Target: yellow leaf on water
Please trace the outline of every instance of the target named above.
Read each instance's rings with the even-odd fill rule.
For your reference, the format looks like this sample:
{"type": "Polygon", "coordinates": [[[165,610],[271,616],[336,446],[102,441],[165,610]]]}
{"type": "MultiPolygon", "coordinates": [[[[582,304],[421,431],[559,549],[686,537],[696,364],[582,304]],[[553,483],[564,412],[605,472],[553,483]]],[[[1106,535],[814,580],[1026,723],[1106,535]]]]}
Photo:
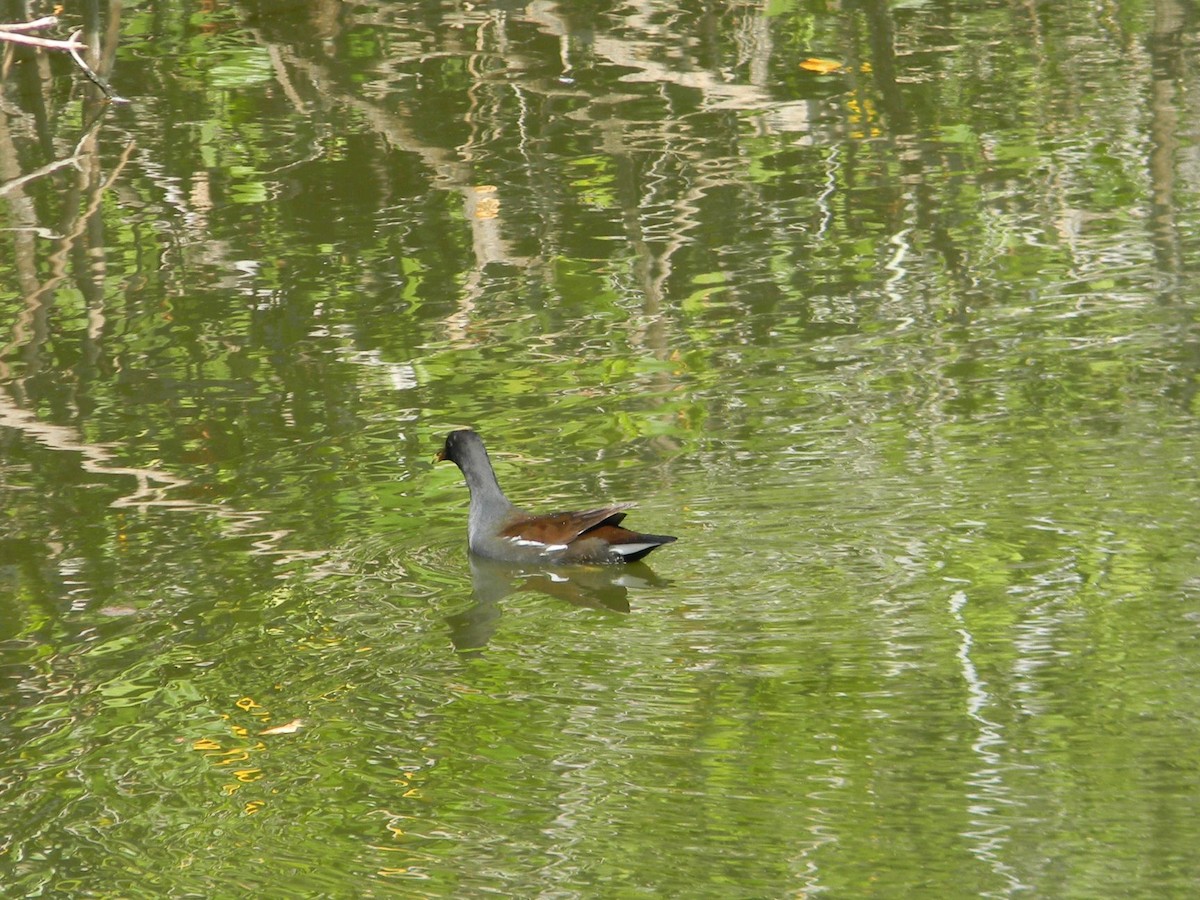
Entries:
{"type": "Polygon", "coordinates": [[[837,61],[817,58],[809,58],[799,62],[799,68],[819,74],[833,74],[844,70],[843,64],[837,61]]]}

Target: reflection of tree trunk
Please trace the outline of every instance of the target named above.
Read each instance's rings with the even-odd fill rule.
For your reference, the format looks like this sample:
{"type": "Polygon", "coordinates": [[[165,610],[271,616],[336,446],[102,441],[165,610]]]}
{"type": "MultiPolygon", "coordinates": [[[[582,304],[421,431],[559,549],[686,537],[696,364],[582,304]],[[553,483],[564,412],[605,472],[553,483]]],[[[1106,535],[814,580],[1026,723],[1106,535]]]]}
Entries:
{"type": "Polygon", "coordinates": [[[1180,153],[1178,107],[1186,101],[1188,70],[1183,38],[1192,33],[1196,7],[1185,0],[1156,0],[1153,27],[1148,46],[1152,66],[1149,103],[1151,116],[1149,131],[1151,147],[1148,159],[1148,172],[1151,184],[1150,236],[1162,285],[1160,300],[1179,309],[1181,356],[1190,378],[1179,372],[1175,383],[1181,384],[1179,402],[1184,409],[1192,409],[1198,387],[1195,373],[1200,370],[1200,341],[1195,334],[1193,305],[1188,298],[1180,298],[1178,279],[1183,270],[1182,251],[1176,211],[1176,187],[1180,153]]]}
{"type": "MultiPolygon", "coordinates": [[[[19,156],[8,116],[0,108],[0,190],[15,213],[14,244],[15,266],[25,306],[13,325],[10,341],[0,349],[0,375],[9,376],[4,360],[19,346],[27,363],[22,374],[26,380],[37,372],[41,348],[47,337],[47,320],[57,286],[67,278],[67,259],[73,255],[76,284],[88,304],[89,318],[87,358],[93,362],[100,350],[92,345],[102,331],[101,290],[103,255],[95,252],[103,246],[103,223],[99,213],[101,198],[127,162],[133,146],[131,142],[107,180],[101,178],[97,132],[105,106],[93,92],[84,103],[85,119],[92,122],[70,156],[53,161],[32,172],[20,173],[18,163],[19,156]],[[61,197],[63,214],[57,233],[39,225],[35,205],[25,194],[24,185],[39,178],[48,177],[66,167],[74,167],[78,173],[61,197]],[[59,244],[49,258],[52,276],[42,284],[36,269],[36,240],[49,237],[59,244]]],[[[52,76],[46,64],[47,53],[40,53],[38,66],[23,67],[26,95],[34,110],[26,117],[31,126],[22,130],[42,135],[41,146],[48,156],[52,153],[48,112],[44,102],[52,76]]],[[[90,0],[82,6],[87,27],[82,39],[102,72],[111,64],[119,34],[119,0],[111,4],[114,13],[106,35],[107,47],[100,43],[101,16],[97,0],[90,0]]]]}
{"type": "MultiPolygon", "coordinates": [[[[884,113],[888,116],[890,129],[894,136],[907,135],[913,127],[897,81],[895,39],[895,27],[890,6],[885,0],[859,0],[855,5],[863,10],[867,23],[871,70],[884,113]]],[[[855,72],[860,71],[859,59],[849,62],[855,72]]],[[[861,108],[868,108],[869,99],[865,97],[861,108]]]]}
{"type": "MultiPolygon", "coordinates": [[[[17,150],[7,114],[0,105],[0,186],[13,213],[14,260],[25,307],[14,323],[9,342],[0,349],[0,377],[12,383],[0,392],[0,425],[23,434],[50,449],[78,454],[84,471],[135,477],[138,486],[123,505],[147,504],[162,489],[184,485],[187,481],[160,471],[118,466],[111,448],[83,441],[73,428],[41,421],[27,406],[29,399],[23,396],[22,385],[38,372],[42,348],[48,338],[47,322],[58,286],[67,278],[66,260],[74,255],[79,288],[85,292],[91,308],[99,292],[89,273],[99,231],[99,209],[103,196],[127,162],[134,145],[130,143],[109,177],[102,180],[96,135],[97,123],[84,135],[72,154],[24,175],[19,171],[17,150]],[[25,183],[48,176],[70,165],[78,170],[69,190],[63,194],[63,216],[58,235],[38,222],[35,204],[24,192],[25,183]],[[58,245],[49,257],[52,275],[43,283],[38,277],[36,241],[51,237],[58,245]],[[19,350],[24,360],[20,378],[15,380],[5,360],[19,350]]],[[[97,339],[100,333],[89,326],[89,340],[97,339]]]]}
{"type": "MultiPolygon", "coordinates": [[[[48,291],[41,285],[37,270],[36,241],[54,232],[39,226],[35,204],[23,190],[24,181],[17,166],[18,157],[7,114],[0,107],[0,175],[4,180],[4,192],[13,215],[13,259],[25,307],[13,322],[10,340],[0,348],[0,377],[8,378],[10,374],[5,360],[16,348],[21,348],[28,359],[35,360],[47,337],[48,291]]],[[[59,165],[42,167],[41,172],[47,174],[70,163],[72,159],[56,161],[59,165]]]]}
{"type": "MultiPolygon", "coordinates": [[[[83,440],[75,429],[42,421],[29,407],[32,398],[25,396],[25,388],[40,371],[43,348],[49,337],[48,320],[60,285],[72,274],[89,310],[85,356],[92,365],[100,354],[99,340],[103,332],[104,230],[100,211],[102,200],[128,162],[134,148],[131,140],[107,177],[101,165],[98,134],[102,104],[95,100],[85,104],[85,117],[93,121],[70,155],[28,172],[21,172],[19,150],[14,135],[14,121],[0,104],[0,190],[10,211],[14,268],[24,304],[12,327],[8,342],[0,347],[0,377],[9,383],[0,392],[0,423],[51,449],[80,455],[81,466],[87,472],[133,476],[137,485],[134,491],[114,505],[139,506],[170,502],[160,495],[163,490],[186,485],[188,481],[157,469],[121,467],[112,448],[83,440]],[[25,185],[43,178],[58,178],[60,169],[74,169],[65,190],[58,192],[62,218],[56,231],[38,221],[37,206],[25,191],[25,185]],[[52,240],[56,245],[47,258],[51,275],[43,281],[38,274],[38,241],[52,240]],[[19,353],[24,362],[15,378],[6,360],[19,353]]],[[[31,65],[21,70],[36,83],[25,85],[34,111],[15,121],[17,134],[47,134],[49,124],[43,100],[45,93],[49,70],[31,65]]],[[[112,59],[115,46],[101,47],[97,31],[92,30],[84,38],[96,61],[112,59]]],[[[99,25],[98,13],[92,0],[84,17],[99,25]]],[[[107,30],[106,39],[115,45],[119,32],[114,25],[107,30]]],[[[39,143],[44,150],[50,145],[44,140],[39,143]]]]}
{"type": "Polygon", "coordinates": [[[771,80],[771,70],[770,66],[773,49],[771,19],[768,13],[769,0],[762,0],[761,6],[757,13],[750,21],[743,47],[744,53],[749,62],[749,83],[762,87],[769,85],[771,80]]]}
{"type": "MultiPolygon", "coordinates": [[[[495,186],[475,184],[475,174],[469,160],[471,147],[459,148],[460,152],[426,142],[417,133],[403,107],[395,112],[382,103],[344,88],[334,73],[321,60],[308,58],[284,44],[272,40],[261,31],[255,36],[269,52],[277,78],[288,96],[299,99],[301,90],[294,75],[299,73],[324,101],[355,110],[390,147],[419,156],[434,175],[433,183],[459,192],[463,197],[464,218],[472,233],[472,246],[475,252],[475,267],[465,278],[459,311],[448,323],[454,337],[466,335],[465,326],[486,282],[483,271],[491,262],[523,267],[529,261],[515,255],[503,235],[503,211],[495,186]]],[[[484,119],[479,109],[473,108],[469,120],[478,132],[491,126],[491,115],[484,119]]]]}
{"type": "Polygon", "coordinates": [[[1148,161],[1152,195],[1150,216],[1151,236],[1158,268],[1161,273],[1178,274],[1181,267],[1181,255],[1175,205],[1176,166],[1179,149],[1178,133],[1179,123],[1178,108],[1181,98],[1180,83],[1185,74],[1182,41],[1188,9],[1182,0],[1156,0],[1153,28],[1148,44],[1152,65],[1149,136],[1151,145],[1148,161]]]}
{"type": "MultiPolygon", "coordinates": [[[[112,503],[114,507],[172,506],[189,509],[208,508],[228,525],[229,533],[254,535],[267,515],[254,511],[240,511],[169,497],[166,492],[189,485],[191,481],[154,467],[121,466],[117,451],[109,445],[87,441],[75,428],[42,421],[30,408],[32,402],[23,389],[39,371],[43,347],[48,339],[48,320],[58,288],[69,276],[68,258],[73,259],[77,286],[87,301],[89,320],[85,351],[90,364],[99,357],[103,322],[104,235],[100,204],[129,160],[135,145],[130,141],[110,173],[104,178],[97,137],[99,121],[85,134],[70,156],[21,175],[9,117],[0,105],[0,186],[12,211],[14,259],[25,307],[13,324],[10,341],[0,349],[0,375],[7,383],[0,390],[0,427],[9,428],[54,451],[77,454],[82,470],[105,477],[124,476],[134,478],[134,490],[112,503]],[[78,170],[64,198],[60,235],[38,223],[35,203],[25,194],[23,185],[36,178],[47,177],[69,165],[78,170]],[[36,241],[51,238],[58,244],[48,258],[51,274],[43,283],[38,277],[36,241]],[[19,351],[24,360],[19,377],[15,378],[5,360],[19,351]]],[[[256,551],[295,559],[313,554],[279,552],[274,546],[286,532],[268,531],[255,544],[256,551]]]]}
{"type": "MultiPolygon", "coordinates": [[[[34,251],[38,226],[35,208],[33,202],[20,187],[19,181],[22,177],[9,119],[4,106],[0,103],[0,190],[6,197],[10,215],[13,252],[11,257],[16,274],[20,293],[27,297],[34,293],[38,283],[34,251]]],[[[0,377],[5,377],[4,358],[8,349],[22,342],[22,336],[14,333],[8,347],[0,346],[0,377]]]]}

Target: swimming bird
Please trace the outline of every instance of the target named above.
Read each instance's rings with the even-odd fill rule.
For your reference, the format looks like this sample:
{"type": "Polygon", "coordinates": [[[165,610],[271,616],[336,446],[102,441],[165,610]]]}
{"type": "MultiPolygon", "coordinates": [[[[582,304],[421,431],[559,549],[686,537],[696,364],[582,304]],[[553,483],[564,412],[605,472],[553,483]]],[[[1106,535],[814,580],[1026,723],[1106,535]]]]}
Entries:
{"type": "Polygon", "coordinates": [[[618,564],[640,560],[658,547],[676,540],[674,536],[637,533],[619,525],[633,504],[624,503],[580,511],[533,514],[512,504],[499,485],[482,439],[474,430],[464,429],[449,433],[436,459],[453,461],[462,472],[470,492],[468,520],[468,545],[471,552],[482,557],[514,563],[565,564],[618,564]]]}

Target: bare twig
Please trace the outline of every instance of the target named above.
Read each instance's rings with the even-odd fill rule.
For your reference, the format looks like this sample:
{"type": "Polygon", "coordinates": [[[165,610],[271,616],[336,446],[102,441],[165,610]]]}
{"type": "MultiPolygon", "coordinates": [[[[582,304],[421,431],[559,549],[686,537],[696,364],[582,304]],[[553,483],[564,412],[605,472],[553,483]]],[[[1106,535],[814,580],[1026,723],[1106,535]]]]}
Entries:
{"type": "Polygon", "coordinates": [[[118,96],[103,78],[91,71],[91,67],[83,61],[83,57],[76,53],[75,47],[85,48],[87,44],[76,43],[76,38],[84,33],[77,30],[71,37],[71,57],[90,80],[94,84],[104,92],[104,96],[108,97],[109,102],[116,103],[128,103],[125,97],[118,96]]]}
{"type": "Polygon", "coordinates": [[[83,32],[77,31],[66,41],[37,37],[23,33],[25,32],[52,26],[58,23],[58,18],[54,16],[47,16],[39,19],[24,23],[0,24],[0,40],[45,49],[67,51],[80,69],[104,94],[109,101],[115,103],[129,103],[130,101],[117,95],[105,81],[83,60],[78,51],[88,49],[88,45],[78,40],[83,32]]]}
{"type": "Polygon", "coordinates": [[[60,169],[77,163],[77,156],[72,156],[56,160],[22,176],[0,184],[0,197],[20,187],[26,183],[37,179],[60,169]]]}
{"type": "MultiPolygon", "coordinates": [[[[37,169],[22,176],[0,184],[0,197],[17,189],[26,183],[49,174],[62,168],[73,165],[77,168],[84,152],[84,145],[95,132],[99,126],[101,120],[98,116],[89,126],[77,143],[72,154],[64,158],[53,161],[37,169]]],[[[124,167],[124,160],[128,154],[127,150],[120,166],[124,167]]]]}

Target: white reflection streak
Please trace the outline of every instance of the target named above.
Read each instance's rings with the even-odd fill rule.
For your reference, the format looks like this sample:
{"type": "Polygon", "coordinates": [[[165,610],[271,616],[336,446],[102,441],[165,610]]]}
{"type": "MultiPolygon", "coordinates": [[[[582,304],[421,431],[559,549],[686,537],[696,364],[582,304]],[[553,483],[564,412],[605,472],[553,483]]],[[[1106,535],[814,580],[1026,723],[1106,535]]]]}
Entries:
{"type": "Polygon", "coordinates": [[[908,254],[910,245],[907,238],[912,229],[904,228],[892,236],[889,241],[896,249],[892,257],[885,265],[885,269],[893,273],[885,282],[886,286],[890,289],[905,277],[908,273],[903,264],[908,254]]]}
{"type": "MultiPolygon", "coordinates": [[[[972,659],[973,639],[962,615],[967,599],[966,593],[960,589],[950,597],[950,612],[957,624],[956,630],[961,639],[957,655],[968,690],[967,715],[979,725],[979,733],[971,748],[981,759],[982,765],[967,781],[977,790],[972,792],[968,813],[975,828],[963,834],[976,842],[971,852],[1007,883],[1009,888],[1004,895],[1027,888],[1008,864],[1002,862],[997,853],[1007,842],[1008,825],[989,821],[998,806],[1012,805],[1001,772],[1002,757],[998,751],[1005,743],[1000,725],[986,718],[983,711],[991,699],[984,681],[980,678],[972,659]]],[[[982,896],[990,896],[993,892],[985,892],[982,896]]]]}
{"type": "Polygon", "coordinates": [[[829,203],[830,198],[837,193],[838,183],[838,159],[840,154],[835,147],[830,153],[826,160],[826,170],[827,176],[824,188],[817,196],[816,203],[821,212],[820,224],[815,232],[818,237],[823,236],[827,233],[833,220],[833,212],[829,203]]]}
{"type": "Polygon", "coordinates": [[[36,414],[20,407],[4,392],[0,390],[0,425],[22,433],[50,450],[78,454],[80,467],[87,472],[105,477],[120,476],[133,477],[136,487],[134,491],[111,502],[111,508],[132,508],[143,512],[152,507],[211,511],[229,526],[229,533],[257,539],[251,543],[257,552],[276,557],[279,564],[322,557],[323,553],[279,549],[279,545],[289,530],[253,530],[268,519],[268,512],[233,510],[216,504],[184,499],[172,499],[165,495],[168,491],[192,485],[191,480],[153,467],[133,467],[120,465],[112,445],[85,441],[73,428],[39,420],[36,414]]]}

